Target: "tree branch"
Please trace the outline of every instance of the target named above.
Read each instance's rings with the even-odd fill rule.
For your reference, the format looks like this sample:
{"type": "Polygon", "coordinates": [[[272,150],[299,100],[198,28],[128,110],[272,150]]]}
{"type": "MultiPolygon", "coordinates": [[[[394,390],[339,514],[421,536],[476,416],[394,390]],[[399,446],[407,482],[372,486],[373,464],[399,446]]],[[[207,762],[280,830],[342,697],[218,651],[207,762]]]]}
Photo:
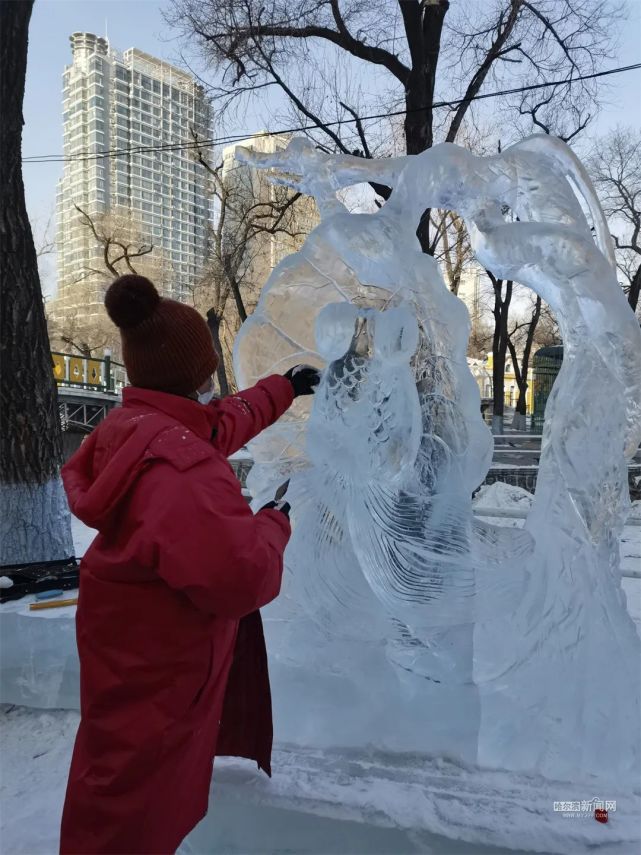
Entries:
{"type": "MultiPolygon", "coordinates": [[[[384,67],[402,83],[405,83],[409,74],[409,70],[396,55],[379,47],[367,45],[352,36],[344,26],[341,32],[327,27],[312,25],[300,27],[273,24],[264,24],[259,22],[254,27],[238,28],[234,38],[226,52],[227,58],[239,62],[238,48],[249,39],[260,40],[267,38],[283,38],[301,40],[316,38],[329,42],[345,50],[353,56],[370,63],[384,67]]],[[[203,39],[215,43],[219,50],[223,50],[220,41],[229,35],[226,33],[210,34],[198,29],[194,28],[203,39]]]]}
{"type": "Polygon", "coordinates": [[[450,124],[446,138],[446,142],[454,142],[457,136],[464,118],[474,97],[478,94],[493,64],[505,51],[505,45],[516,25],[523,0],[511,0],[509,13],[502,27],[502,13],[496,27],[496,36],[489,48],[484,59],[468,84],[463,100],[459,105],[450,124]]]}

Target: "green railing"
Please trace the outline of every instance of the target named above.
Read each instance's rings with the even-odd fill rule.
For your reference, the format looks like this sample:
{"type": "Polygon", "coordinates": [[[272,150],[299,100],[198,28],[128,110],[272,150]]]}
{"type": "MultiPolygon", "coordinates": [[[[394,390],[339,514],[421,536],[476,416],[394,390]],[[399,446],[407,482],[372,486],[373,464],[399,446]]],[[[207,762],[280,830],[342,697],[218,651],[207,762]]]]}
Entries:
{"type": "Polygon", "coordinates": [[[56,352],[52,352],[53,373],[58,386],[98,392],[105,394],[119,395],[127,380],[125,369],[123,365],[112,360],[108,352],[101,358],[95,358],[56,352]]]}

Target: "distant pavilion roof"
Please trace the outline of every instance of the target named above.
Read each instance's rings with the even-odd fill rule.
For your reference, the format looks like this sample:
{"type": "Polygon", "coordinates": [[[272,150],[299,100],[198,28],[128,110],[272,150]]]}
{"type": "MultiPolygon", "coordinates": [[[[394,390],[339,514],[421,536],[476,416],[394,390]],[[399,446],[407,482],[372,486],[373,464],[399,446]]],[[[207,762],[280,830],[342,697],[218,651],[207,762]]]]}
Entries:
{"type": "Polygon", "coordinates": [[[563,345],[553,345],[541,348],[535,352],[534,359],[541,358],[555,359],[561,361],[563,358],[563,345]]]}

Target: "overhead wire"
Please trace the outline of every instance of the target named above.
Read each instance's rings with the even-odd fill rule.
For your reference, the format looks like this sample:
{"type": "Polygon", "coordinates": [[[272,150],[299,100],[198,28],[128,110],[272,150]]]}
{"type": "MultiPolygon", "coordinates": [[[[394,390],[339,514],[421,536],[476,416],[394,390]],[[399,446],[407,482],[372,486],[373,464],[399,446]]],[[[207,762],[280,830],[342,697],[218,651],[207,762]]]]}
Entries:
{"type": "Polygon", "coordinates": [[[455,107],[465,103],[532,91],[555,86],[560,86],[640,69],[641,62],[629,65],[554,81],[549,81],[464,97],[452,100],[435,102],[430,105],[375,114],[367,116],[338,119],[330,122],[318,122],[280,130],[222,136],[199,140],[163,144],[152,146],[138,146],[89,152],[81,152],[67,156],[56,154],[23,157],[23,163],[63,163],[92,161],[132,155],[169,152],[213,147],[219,145],[228,145],[250,139],[291,134],[369,121],[420,112],[426,109],[436,109],[446,107],[455,107]]]}

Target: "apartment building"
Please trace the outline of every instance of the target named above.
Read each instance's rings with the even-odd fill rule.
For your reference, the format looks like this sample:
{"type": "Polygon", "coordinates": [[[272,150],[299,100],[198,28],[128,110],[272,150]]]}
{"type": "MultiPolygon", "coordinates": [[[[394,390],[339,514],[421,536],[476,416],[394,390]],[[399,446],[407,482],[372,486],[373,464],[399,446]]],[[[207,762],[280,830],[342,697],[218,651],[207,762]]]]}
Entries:
{"type": "MultiPolygon", "coordinates": [[[[212,136],[210,106],[202,88],[187,73],[134,47],[119,54],[99,35],[77,32],[70,37],[72,61],[63,74],[63,123],[65,164],[57,195],[58,290],[49,314],[60,323],[72,317],[77,325],[84,326],[101,317],[104,291],[113,275],[105,260],[105,236],[115,238],[109,249],[110,263],[125,251],[117,245],[118,241],[132,253],[148,250],[132,260],[137,271],[153,277],[166,296],[186,300],[189,286],[198,276],[205,260],[210,206],[207,177],[188,146],[194,132],[202,139],[212,136]]],[[[120,274],[128,271],[125,258],[114,265],[120,274]]]]}

